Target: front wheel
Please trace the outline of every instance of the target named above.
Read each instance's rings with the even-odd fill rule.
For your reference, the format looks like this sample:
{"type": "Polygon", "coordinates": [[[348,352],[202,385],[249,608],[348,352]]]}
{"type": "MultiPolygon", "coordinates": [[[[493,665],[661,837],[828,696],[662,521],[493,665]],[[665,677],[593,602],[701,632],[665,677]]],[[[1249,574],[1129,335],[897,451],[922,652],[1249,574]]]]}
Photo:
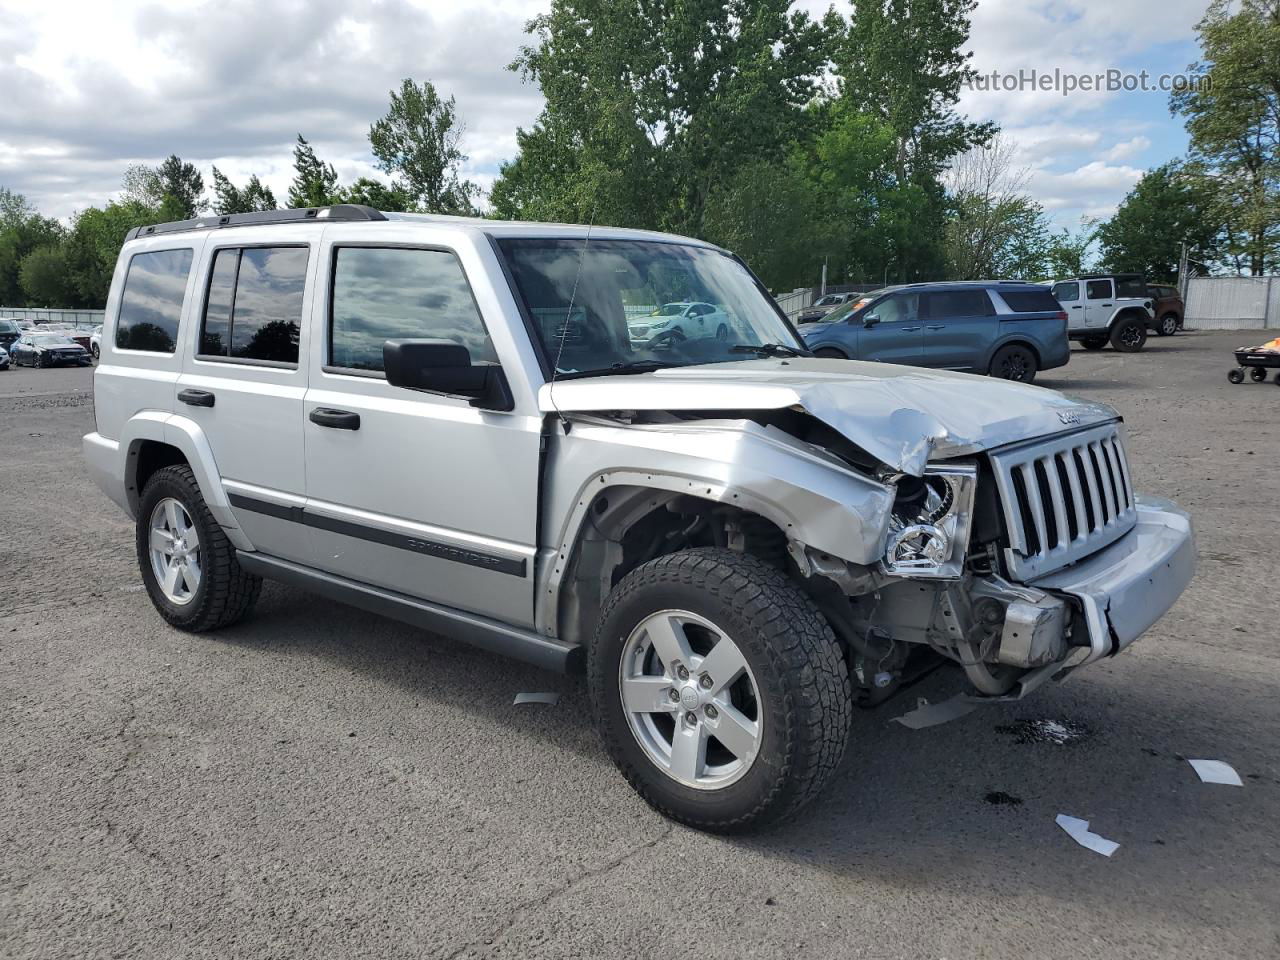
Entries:
{"type": "Polygon", "coordinates": [[[1147,338],[1147,330],[1145,321],[1135,318],[1118,321],[1111,334],[1110,341],[1113,348],[1120,352],[1137,352],[1142,350],[1147,338]]]}
{"type": "Polygon", "coordinates": [[[1268,373],[1265,368],[1255,367],[1250,370],[1251,379],[1255,382],[1262,382],[1267,379],[1268,373]]]}
{"type": "Polygon", "coordinates": [[[204,631],[228,625],[243,617],[253,606],[260,591],[261,579],[244,571],[236,560],[235,550],[206,505],[190,467],[178,464],[157,471],[147,482],[140,500],[136,525],[136,553],[143,580],[154,606],[168,623],[185,631],[204,631]]]}
{"type": "Polygon", "coordinates": [[[837,350],[829,348],[820,348],[814,351],[814,356],[818,358],[847,360],[848,356],[837,350]]]}
{"type": "Polygon", "coordinates": [[[1029,383],[1033,381],[1037,371],[1036,357],[1028,348],[1017,345],[1009,345],[998,350],[993,357],[989,370],[991,376],[1014,381],[1029,383]]]}
{"type": "Polygon", "coordinates": [[[811,601],[778,570],[751,556],[719,548],[697,548],[657,558],[630,572],[608,596],[588,657],[589,684],[596,723],[607,751],[634,789],[656,810],[692,827],[719,832],[740,831],[778,820],[814,798],[830,778],[845,753],[853,701],[847,668],[831,629],[811,601]]]}
{"type": "Polygon", "coordinates": [[[95,361],[100,359],[100,348],[98,344],[94,343],[95,344],[91,344],[91,350],[92,356],[95,361]]]}
{"type": "Polygon", "coordinates": [[[1179,320],[1176,314],[1169,313],[1163,316],[1159,321],[1157,327],[1157,332],[1159,336],[1171,336],[1176,334],[1179,328],[1179,320]]]}

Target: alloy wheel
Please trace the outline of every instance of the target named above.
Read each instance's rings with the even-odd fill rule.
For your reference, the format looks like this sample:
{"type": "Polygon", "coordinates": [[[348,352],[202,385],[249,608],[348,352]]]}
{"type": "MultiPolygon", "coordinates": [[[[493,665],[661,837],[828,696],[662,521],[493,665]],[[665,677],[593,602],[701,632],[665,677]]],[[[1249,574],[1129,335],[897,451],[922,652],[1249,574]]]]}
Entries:
{"type": "Polygon", "coordinates": [[[201,558],[199,534],[189,514],[181,502],[173,498],[165,498],[158,502],[151,514],[149,540],[152,569],[159,588],[168,600],[177,605],[184,605],[190,602],[199,590],[201,575],[201,558]]]}
{"type": "Polygon", "coordinates": [[[621,657],[618,680],[624,714],[637,742],[656,767],[683,785],[701,790],[720,789],[737,781],[749,771],[759,751],[763,729],[763,712],[759,700],[759,687],[740,649],[726,633],[708,620],[689,611],[665,610],[648,616],[630,633],[621,657]]]}

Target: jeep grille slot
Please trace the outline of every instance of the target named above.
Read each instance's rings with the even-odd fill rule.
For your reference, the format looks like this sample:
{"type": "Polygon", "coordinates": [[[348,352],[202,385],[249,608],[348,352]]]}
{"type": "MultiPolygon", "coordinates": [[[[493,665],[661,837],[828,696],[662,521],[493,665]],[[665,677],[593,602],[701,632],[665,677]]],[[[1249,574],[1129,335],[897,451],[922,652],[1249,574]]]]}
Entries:
{"type": "Polygon", "coordinates": [[[1136,524],[1136,509],[1120,425],[1112,423],[1083,431],[998,451],[990,454],[1008,534],[1005,555],[1010,575],[1016,580],[1027,581],[1081,560],[1118,539],[1136,524]]]}

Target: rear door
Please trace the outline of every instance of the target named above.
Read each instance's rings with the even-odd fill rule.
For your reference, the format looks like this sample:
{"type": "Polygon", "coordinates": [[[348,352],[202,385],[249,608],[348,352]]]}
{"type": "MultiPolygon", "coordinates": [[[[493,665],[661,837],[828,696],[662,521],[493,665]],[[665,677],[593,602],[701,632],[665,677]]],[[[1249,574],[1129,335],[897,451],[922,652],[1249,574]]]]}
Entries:
{"type": "Polygon", "coordinates": [[[954,370],[969,370],[981,367],[998,330],[996,312],[985,288],[958,288],[922,294],[921,317],[924,324],[924,350],[923,365],[954,370]]]}
{"type": "Polygon", "coordinates": [[[920,365],[923,359],[924,347],[923,330],[918,315],[919,295],[915,293],[896,293],[887,296],[866,309],[858,321],[857,346],[858,359],[879,362],[920,365]]]}
{"type": "Polygon", "coordinates": [[[308,279],[315,271],[320,228],[310,225],[273,229],[271,244],[246,242],[230,232],[212,235],[204,255],[198,305],[176,394],[175,413],[198,423],[207,439],[236,520],[257,550],[281,558],[305,561],[311,556],[306,528],[290,518],[303,506],[306,493],[303,448],[303,401],[309,372],[299,360],[306,342],[312,296],[308,279]]]}
{"type": "Polygon", "coordinates": [[[1110,278],[1088,280],[1084,281],[1085,291],[1085,325],[1090,329],[1105,330],[1115,309],[1113,283],[1110,278]]]}

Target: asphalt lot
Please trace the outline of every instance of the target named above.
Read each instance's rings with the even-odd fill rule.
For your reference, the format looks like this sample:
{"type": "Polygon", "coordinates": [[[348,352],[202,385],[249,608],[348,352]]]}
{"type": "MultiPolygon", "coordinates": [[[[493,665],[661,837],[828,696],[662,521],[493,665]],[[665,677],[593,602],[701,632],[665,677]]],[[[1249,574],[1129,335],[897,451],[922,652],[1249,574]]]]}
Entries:
{"type": "Polygon", "coordinates": [[[784,828],[748,838],[715,838],[672,825],[649,810],[617,775],[593,736],[583,686],[294,590],[269,584],[253,617],[217,635],[190,636],[165,627],[139,586],[129,521],[90,483],[79,457],[79,436],[92,429],[91,370],[8,371],[0,383],[0,957],[931,957],[1260,957],[1280,954],[1280,601],[1276,511],[1280,498],[1280,387],[1227,383],[1231,347],[1266,339],[1254,331],[1153,338],[1141,355],[1074,352],[1070,366],[1041,377],[1042,384],[1117,404],[1128,420],[1136,487],[1178,500],[1197,520],[1200,572],[1182,601],[1132,650],[1012,707],[987,707],[945,726],[916,732],[888,722],[922,696],[941,701],[961,686],[957,674],[940,671],[881,709],[857,714],[850,754],[827,795],[784,828]],[[1075,845],[1053,822],[1059,812],[1082,818],[1121,847],[1109,860],[1075,845]],[[1224,758],[1244,776],[1244,788],[1201,785],[1184,757],[1224,758]],[[1052,719],[1084,732],[1070,743],[1020,742],[1018,722],[1052,719]],[[518,691],[560,690],[559,705],[511,705],[518,691]]]}

